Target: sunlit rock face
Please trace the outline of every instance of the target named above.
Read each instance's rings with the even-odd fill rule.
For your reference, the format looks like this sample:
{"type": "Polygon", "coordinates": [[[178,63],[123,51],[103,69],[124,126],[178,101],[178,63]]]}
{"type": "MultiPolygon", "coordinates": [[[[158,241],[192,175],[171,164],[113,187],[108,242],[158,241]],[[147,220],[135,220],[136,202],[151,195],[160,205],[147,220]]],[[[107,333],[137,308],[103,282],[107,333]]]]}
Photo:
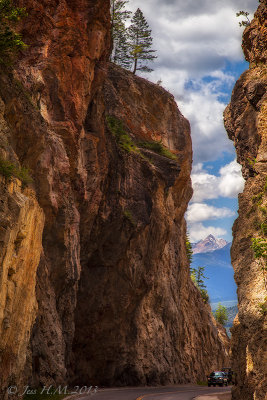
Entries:
{"type": "Polygon", "coordinates": [[[238,161],[242,166],[243,175],[246,180],[245,188],[243,194],[239,196],[239,217],[236,221],[233,228],[234,239],[232,249],[232,261],[235,272],[235,278],[238,288],[239,312],[233,330],[233,342],[232,346],[233,358],[233,368],[237,373],[237,384],[233,390],[233,400],[262,400],[266,398],[267,388],[266,374],[267,370],[266,321],[266,302],[267,298],[266,275],[263,270],[264,258],[255,259],[254,253],[251,247],[253,238],[261,238],[266,241],[266,178],[267,170],[266,166],[267,148],[267,97],[266,93],[267,83],[266,51],[267,35],[266,21],[267,13],[266,1],[262,1],[251,24],[244,32],[242,45],[246,59],[250,62],[250,69],[242,74],[235,86],[231,101],[225,111],[225,125],[229,136],[234,142],[237,152],[238,161]]]}
{"type": "MultiPolygon", "coordinates": [[[[5,237],[1,269],[1,317],[9,339],[21,344],[7,360],[8,369],[2,371],[4,393],[8,384],[30,384],[34,386],[68,384],[159,384],[204,380],[207,373],[228,363],[228,340],[223,329],[216,325],[208,306],[204,304],[198,291],[190,280],[185,244],[185,211],[192,192],[190,178],[192,155],[189,123],[179,111],[173,97],[162,88],[108,63],[110,44],[109,0],[55,1],[42,2],[21,0],[18,4],[27,8],[28,14],[20,28],[24,39],[29,46],[15,64],[13,74],[0,73],[0,95],[2,99],[1,156],[29,168],[33,179],[28,188],[23,188],[14,180],[0,180],[3,187],[3,211],[12,210],[10,227],[0,220],[1,239],[6,226],[10,230],[5,237]],[[21,325],[20,334],[16,333],[15,320],[21,325]],[[147,142],[158,142],[154,148],[147,148],[147,142]],[[120,125],[119,132],[111,124],[111,120],[120,125]],[[19,270],[15,260],[21,260],[19,270]],[[11,288],[16,279],[16,291],[11,288]],[[25,283],[29,289],[25,295],[25,283]]],[[[1,332],[1,346],[9,349],[5,334],[1,332]]]]}
{"type": "MultiPolygon", "coordinates": [[[[44,214],[37,201],[36,194],[33,189],[23,187],[21,181],[15,178],[11,180],[1,174],[0,179],[0,395],[1,399],[7,396],[7,387],[14,384],[19,385],[23,384],[22,372],[25,368],[30,335],[37,312],[37,304],[35,292],[36,280],[36,272],[42,251],[42,235],[44,223],[44,214]]],[[[11,137],[9,128],[4,117],[6,107],[0,98],[0,162],[2,168],[2,159],[9,158],[15,164],[18,160],[9,143],[11,137]]]]}
{"type": "Polygon", "coordinates": [[[30,190],[21,190],[19,182],[6,184],[0,176],[1,193],[0,198],[1,206],[0,213],[1,217],[0,228],[1,235],[0,246],[0,262],[1,266],[0,283],[0,355],[1,359],[0,370],[1,396],[6,396],[6,386],[13,384],[22,384],[20,377],[25,366],[31,329],[36,315],[37,305],[35,293],[36,277],[36,270],[39,262],[42,249],[41,239],[44,220],[43,213],[36,200],[34,192],[30,190]]]}

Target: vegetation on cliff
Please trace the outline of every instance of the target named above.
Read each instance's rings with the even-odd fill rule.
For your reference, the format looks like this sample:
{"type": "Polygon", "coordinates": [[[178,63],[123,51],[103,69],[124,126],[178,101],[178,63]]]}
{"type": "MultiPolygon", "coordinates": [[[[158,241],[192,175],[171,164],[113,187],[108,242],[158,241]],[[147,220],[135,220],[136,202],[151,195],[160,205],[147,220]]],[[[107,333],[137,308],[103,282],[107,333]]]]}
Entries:
{"type": "Polygon", "coordinates": [[[130,54],[131,58],[133,62],[133,72],[135,75],[136,71],[151,72],[154,70],[146,65],[147,63],[155,60],[157,57],[155,54],[155,50],[151,50],[153,40],[151,36],[151,31],[147,22],[141,10],[138,8],[133,17],[129,29],[129,41],[131,49],[130,54]]]}
{"type": "Polygon", "coordinates": [[[130,11],[125,10],[125,5],[129,1],[115,0],[111,0],[111,25],[112,47],[112,51],[110,56],[110,60],[116,64],[122,66],[123,68],[130,69],[132,63],[130,58],[129,49],[128,37],[127,30],[125,23],[130,17],[131,13],[130,11]]]}
{"type": "Polygon", "coordinates": [[[237,383],[233,389],[233,400],[246,399],[265,400],[267,388],[266,381],[266,318],[267,314],[266,283],[266,207],[267,203],[266,188],[266,151],[267,147],[266,138],[267,119],[266,106],[267,95],[266,88],[267,33],[266,28],[267,6],[266,0],[262,0],[253,18],[244,31],[242,46],[246,60],[250,63],[249,69],[240,76],[233,90],[231,101],[224,113],[226,129],[230,138],[234,141],[237,153],[237,160],[242,166],[242,174],[246,181],[244,191],[239,197],[239,215],[233,227],[233,242],[231,252],[232,259],[238,290],[238,315],[231,330],[232,334],[232,353],[233,367],[237,375],[237,383]]]}
{"type": "Polygon", "coordinates": [[[203,299],[204,303],[209,303],[209,297],[208,293],[207,288],[204,282],[204,279],[209,279],[204,275],[205,267],[203,267],[199,266],[199,267],[190,269],[191,273],[191,278],[194,283],[199,290],[203,299]]]}
{"type": "Polygon", "coordinates": [[[162,142],[157,142],[153,141],[148,142],[142,141],[143,142],[139,142],[138,145],[139,147],[151,150],[163,156],[173,160],[177,160],[177,156],[171,152],[168,148],[163,145],[162,142]]]}
{"type": "MultiPolygon", "coordinates": [[[[7,157],[30,167],[34,178],[33,188],[21,191],[20,186],[1,178],[0,256],[5,258],[3,287],[0,291],[9,326],[1,329],[1,379],[0,395],[5,395],[10,385],[31,381],[34,387],[91,382],[107,385],[128,385],[169,384],[203,380],[209,370],[228,361],[227,339],[223,338],[211,314],[190,279],[186,255],[184,214],[192,192],[190,177],[192,150],[189,124],[179,110],[173,96],[163,89],[107,61],[110,47],[109,0],[79,2],[49,2],[49,8],[36,0],[31,0],[29,16],[23,30],[26,42],[33,43],[15,67],[14,75],[23,81],[33,101],[26,101],[24,90],[18,90],[10,77],[0,75],[1,85],[1,123],[9,128],[9,152],[7,157]],[[143,157],[152,157],[149,162],[143,157]]],[[[18,173],[13,166],[3,163],[2,173],[10,177],[18,173]]]]}
{"type": "Polygon", "coordinates": [[[150,150],[160,155],[173,160],[177,160],[177,156],[170,151],[167,147],[162,144],[162,142],[150,141],[144,141],[135,143],[128,133],[127,133],[125,128],[123,122],[117,118],[113,116],[108,115],[106,118],[108,128],[115,138],[118,145],[122,150],[129,152],[133,152],[139,154],[143,158],[150,162],[149,158],[143,155],[141,151],[142,148],[150,150]]]}
{"type": "Polygon", "coordinates": [[[8,64],[12,61],[12,56],[19,50],[26,48],[26,46],[22,39],[22,37],[20,34],[16,33],[13,27],[14,23],[18,22],[22,17],[26,15],[26,10],[23,8],[15,7],[12,0],[0,0],[0,64],[8,64]]]}
{"type": "Polygon", "coordinates": [[[32,180],[32,179],[27,168],[23,167],[19,167],[17,166],[13,163],[0,157],[0,174],[9,180],[11,177],[15,177],[22,181],[22,185],[26,185],[33,181],[32,180]]]}
{"type": "Polygon", "coordinates": [[[228,315],[227,308],[220,303],[219,303],[217,308],[214,313],[215,318],[217,322],[224,326],[228,320],[228,315]]]}

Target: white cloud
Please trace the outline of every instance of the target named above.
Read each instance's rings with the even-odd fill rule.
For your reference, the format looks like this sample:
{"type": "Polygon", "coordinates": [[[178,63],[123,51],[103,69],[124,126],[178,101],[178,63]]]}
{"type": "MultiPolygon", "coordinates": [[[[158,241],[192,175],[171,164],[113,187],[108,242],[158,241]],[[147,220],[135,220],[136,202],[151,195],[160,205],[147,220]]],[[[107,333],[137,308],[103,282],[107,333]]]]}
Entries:
{"type": "Polygon", "coordinates": [[[232,161],[232,162],[223,167],[219,171],[220,175],[218,176],[213,175],[204,170],[202,164],[197,164],[191,176],[194,193],[193,195],[192,202],[201,202],[208,199],[215,199],[219,197],[229,197],[234,198],[243,191],[244,184],[244,180],[241,174],[241,167],[236,161],[232,161]]]}
{"type": "Polygon", "coordinates": [[[228,138],[223,125],[223,112],[226,106],[227,105],[217,100],[221,92],[214,93],[215,89],[214,87],[215,83],[210,83],[212,84],[200,85],[199,90],[189,92],[186,98],[180,101],[180,108],[183,113],[190,121],[193,145],[193,156],[194,162],[201,162],[215,160],[224,152],[232,153],[234,152],[232,143],[228,138]]]}
{"type": "Polygon", "coordinates": [[[198,164],[194,164],[192,168],[192,174],[197,174],[198,172],[202,172],[203,170],[203,163],[196,163],[198,164]]]}
{"type": "Polygon", "coordinates": [[[200,221],[230,216],[231,210],[224,208],[214,208],[201,203],[207,199],[216,199],[220,197],[236,197],[243,189],[243,179],[241,175],[240,168],[234,161],[221,169],[218,176],[214,175],[203,168],[203,163],[207,161],[213,161],[222,156],[224,152],[234,155],[234,146],[228,138],[224,128],[222,115],[226,105],[226,99],[225,94],[230,92],[237,77],[227,72],[229,64],[244,61],[241,45],[243,29],[239,27],[238,23],[240,19],[236,17],[236,12],[243,10],[249,11],[251,19],[259,4],[258,0],[185,0],[130,0],[126,7],[134,11],[139,7],[143,12],[152,30],[153,48],[157,50],[157,58],[152,65],[154,72],[143,76],[156,83],[161,78],[163,87],[170,91],[175,97],[181,111],[190,122],[192,135],[194,165],[192,175],[192,179],[194,191],[193,204],[189,207],[188,215],[191,220],[191,241],[197,241],[211,233],[216,236],[225,235],[226,230],[216,227],[204,227],[200,221]]]}
{"type": "Polygon", "coordinates": [[[194,223],[209,220],[220,219],[225,218],[232,217],[236,214],[233,211],[226,207],[218,208],[208,205],[204,203],[194,203],[189,205],[188,210],[186,214],[186,218],[188,223],[194,223]]]}
{"type": "Polygon", "coordinates": [[[149,75],[149,79],[155,82],[160,79],[163,81],[162,85],[174,95],[182,112],[190,121],[192,134],[194,155],[194,162],[202,162],[214,160],[225,152],[234,153],[233,145],[228,139],[223,125],[222,114],[226,105],[222,101],[222,94],[228,89],[232,87],[235,79],[222,71],[228,62],[243,61],[243,56],[241,45],[241,38],[243,29],[239,28],[236,12],[243,9],[253,13],[258,5],[258,0],[225,0],[222,5],[222,0],[145,0],[130,0],[126,7],[134,11],[140,6],[152,30],[153,42],[153,48],[157,50],[158,57],[152,65],[155,71],[149,75]],[[206,76],[212,77],[214,82],[201,81],[206,76]],[[188,87],[188,82],[194,82],[194,89],[188,87]]]}
{"type": "Polygon", "coordinates": [[[219,183],[219,188],[220,192],[223,197],[234,197],[239,193],[243,191],[244,185],[244,180],[241,174],[241,166],[234,161],[229,164],[221,168],[220,171],[221,179],[219,183]]]}
{"type": "Polygon", "coordinates": [[[154,40],[154,47],[158,52],[158,59],[155,63],[155,70],[163,66],[172,69],[188,71],[190,78],[199,77],[205,75],[216,69],[219,70],[223,68],[226,58],[232,61],[242,60],[241,40],[242,30],[239,26],[236,13],[240,8],[251,12],[255,11],[258,5],[258,0],[240,1],[232,0],[224,1],[222,6],[222,0],[177,0],[173,1],[149,0],[131,0],[127,7],[134,11],[139,7],[143,12],[151,27],[154,40]]]}
{"type": "Polygon", "coordinates": [[[203,239],[209,235],[210,234],[211,234],[216,237],[226,236],[227,232],[224,228],[210,226],[206,227],[201,223],[195,223],[188,227],[189,234],[190,240],[193,243],[198,242],[198,241],[203,239]]]}

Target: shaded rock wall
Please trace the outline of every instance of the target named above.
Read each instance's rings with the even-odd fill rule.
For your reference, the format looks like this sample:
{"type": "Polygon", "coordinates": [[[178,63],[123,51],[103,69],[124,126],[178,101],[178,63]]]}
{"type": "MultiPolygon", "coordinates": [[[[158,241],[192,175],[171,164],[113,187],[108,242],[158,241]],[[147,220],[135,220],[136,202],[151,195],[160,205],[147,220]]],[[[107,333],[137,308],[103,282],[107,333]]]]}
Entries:
{"type": "Polygon", "coordinates": [[[73,315],[76,304],[77,283],[80,275],[80,235],[78,202],[87,196],[87,174],[83,164],[83,156],[82,143],[84,135],[83,124],[89,103],[94,92],[100,86],[105,74],[100,64],[109,55],[109,1],[103,1],[56,1],[33,1],[17,1],[20,6],[25,6],[29,14],[22,22],[21,30],[25,40],[29,47],[18,61],[13,75],[3,70],[0,77],[0,90],[5,106],[5,120],[11,132],[10,143],[21,164],[29,168],[32,172],[39,204],[45,214],[45,225],[42,237],[43,250],[37,273],[36,293],[38,304],[38,312],[34,327],[31,333],[31,355],[25,370],[33,379],[32,384],[59,383],[66,382],[74,329],[73,315]]]}
{"type": "Polygon", "coordinates": [[[233,91],[231,102],[225,111],[225,125],[229,136],[234,142],[237,152],[238,161],[242,166],[243,175],[246,180],[244,192],[239,197],[239,216],[234,225],[233,230],[234,238],[231,253],[235,274],[235,278],[238,288],[239,313],[232,330],[233,336],[232,350],[233,356],[233,368],[237,373],[237,385],[233,391],[233,399],[244,400],[265,400],[267,391],[266,368],[267,363],[266,322],[267,290],[266,271],[264,272],[262,267],[266,266],[266,258],[256,259],[251,248],[252,238],[262,238],[262,243],[266,242],[266,182],[267,170],[266,166],[267,150],[267,78],[266,55],[267,31],[266,23],[267,19],[267,4],[264,0],[260,5],[251,24],[244,32],[242,45],[246,59],[250,62],[250,68],[239,78],[233,91]]]}
{"type": "Polygon", "coordinates": [[[198,292],[190,280],[185,245],[186,229],[184,215],[192,192],[190,179],[191,163],[191,143],[189,125],[179,111],[172,96],[162,88],[117,67],[111,65],[103,89],[95,98],[87,116],[89,133],[99,139],[99,122],[93,117],[104,112],[106,117],[114,116],[124,124],[124,131],[137,147],[128,151],[121,149],[123,144],[106,125],[102,141],[104,145],[97,159],[105,152],[108,166],[107,174],[102,188],[98,214],[92,227],[87,204],[82,213],[81,230],[81,263],[82,269],[76,314],[76,325],[74,345],[75,384],[90,381],[94,384],[111,385],[163,384],[203,379],[210,369],[220,366],[227,361],[227,353],[208,308],[201,300],[198,292]],[[142,150],[142,143],[148,140],[161,141],[176,154],[177,160],[170,159],[150,150],[142,150]]]}
{"type": "MultiPolygon", "coordinates": [[[[25,272],[32,264],[31,287],[28,300],[19,309],[21,315],[27,314],[29,320],[21,332],[24,359],[10,370],[15,382],[26,382],[36,386],[68,383],[99,384],[132,384],[184,382],[203,378],[210,369],[221,367],[227,360],[227,340],[222,329],[216,325],[208,306],[204,305],[198,291],[190,280],[185,245],[185,222],[183,216],[191,195],[190,175],[192,154],[189,125],[177,108],[172,96],[163,89],[116,67],[108,66],[107,61],[110,46],[109,1],[30,1],[18,0],[18,4],[27,8],[29,14],[20,28],[29,47],[17,62],[14,73],[0,72],[0,95],[4,103],[3,119],[10,133],[3,145],[5,157],[11,158],[30,169],[33,177],[32,190],[15,189],[30,198],[28,206],[30,222],[38,214],[38,224],[28,223],[36,231],[34,243],[24,241],[30,256],[33,247],[40,249],[29,258],[25,257],[25,272]],[[140,142],[152,140],[161,141],[177,158],[172,159],[141,146],[140,142]],[[124,124],[124,131],[117,134],[107,121],[111,115],[124,124]],[[36,276],[35,271],[39,253],[40,259],[36,276]],[[35,206],[34,191],[39,202],[35,206]]],[[[13,227],[16,233],[21,229],[18,215],[13,227]]],[[[28,228],[30,238],[34,233],[28,228]]],[[[6,192],[9,183],[4,182],[6,192]]]]}

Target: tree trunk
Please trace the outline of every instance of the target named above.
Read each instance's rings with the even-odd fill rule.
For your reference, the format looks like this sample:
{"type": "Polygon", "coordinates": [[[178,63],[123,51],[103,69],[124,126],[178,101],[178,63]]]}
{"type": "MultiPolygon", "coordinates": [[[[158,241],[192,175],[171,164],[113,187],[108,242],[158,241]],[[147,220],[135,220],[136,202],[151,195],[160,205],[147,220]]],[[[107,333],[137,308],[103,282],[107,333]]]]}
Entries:
{"type": "Polygon", "coordinates": [[[133,74],[135,74],[137,69],[137,65],[138,59],[136,58],[135,57],[134,66],[133,74]]]}

